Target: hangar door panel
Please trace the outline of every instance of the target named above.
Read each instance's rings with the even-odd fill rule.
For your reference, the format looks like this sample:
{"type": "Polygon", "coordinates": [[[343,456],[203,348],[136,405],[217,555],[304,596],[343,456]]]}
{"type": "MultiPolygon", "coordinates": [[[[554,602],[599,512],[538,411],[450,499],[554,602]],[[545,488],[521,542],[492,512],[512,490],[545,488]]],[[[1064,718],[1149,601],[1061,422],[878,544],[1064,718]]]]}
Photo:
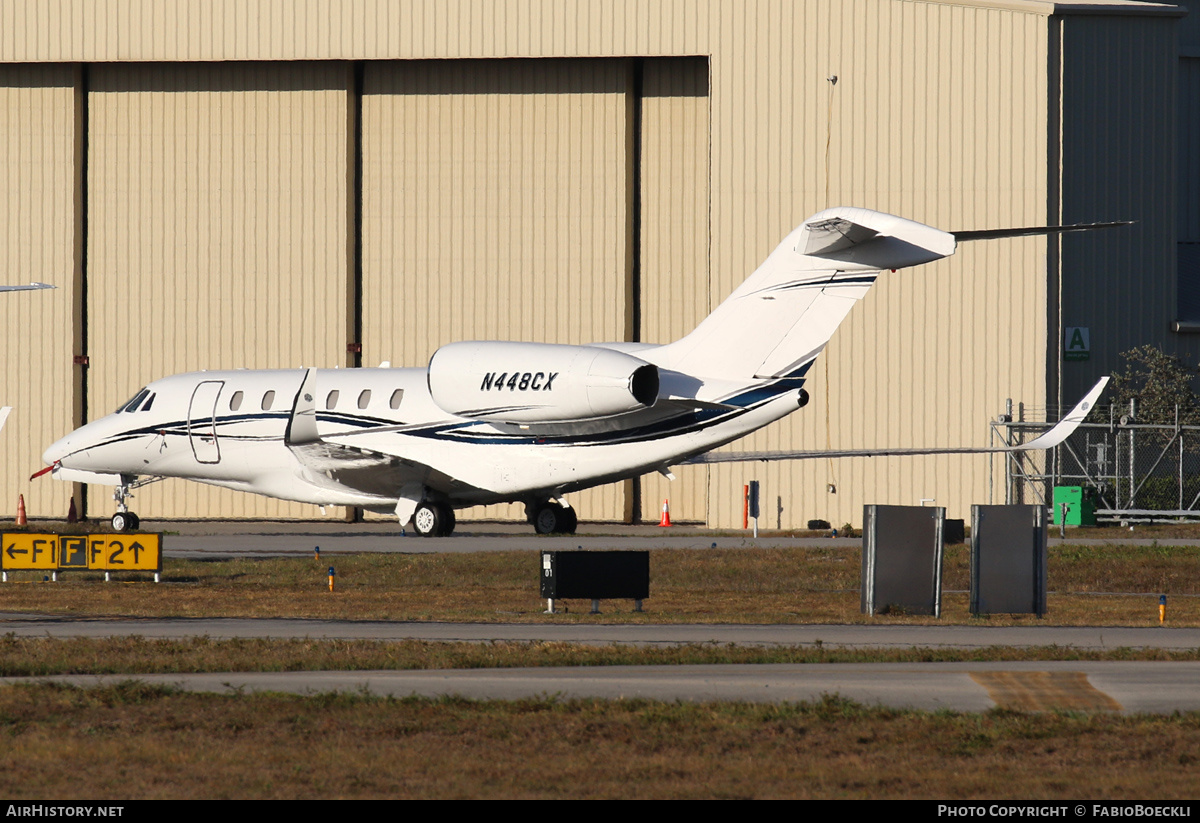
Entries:
{"type": "MultiPolygon", "coordinates": [[[[708,60],[694,57],[644,60],[641,111],[640,299],[641,341],[664,344],[688,334],[715,306],[709,275],[709,117],[708,60]]],[[[707,520],[709,466],[675,466],[673,482],[656,473],[641,477],[641,518],[647,522],[658,522],[664,499],[669,499],[672,520],[707,520]]]]}
{"type": "MultiPolygon", "coordinates": [[[[423,366],[438,346],[458,340],[484,339],[579,343],[628,339],[630,293],[630,116],[631,63],[623,60],[544,60],[420,61],[366,64],[363,95],[362,310],[363,363],[423,366]]],[[[583,518],[619,519],[625,515],[624,486],[611,486],[571,496],[583,518]]],[[[521,508],[504,506],[468,509],[467,517],[522,517],[521,508]]]]}
{"type": "Polygon", "coordinates": [[[57,481],[28,483],[28,474],[40,466],[44,447],[73,429],[81,368],[72,364],[78,279],[79,224],[75,198],[78,184],[77,133],[78,70],[71,65],[0,65],[0,188],[5,194],[0,200],[0,284],[15,285],[37,281],[55,285],[55,290],[0,293],[0,328],[5,338],[0,353],[0,372],[4,377],[0,405],[14,408],[0,433],[0,465],[9,468],[0,479],[0,511],[11,520],[16,513],[18,494],[24,494],[29,517],[64,516],[73,486],[57,481]]]}
{"type": "MultiPolygon", "coordinates": [[[[345,363],[350,240],[348,206],[352,165],[347,134],[350,69],[343,64],[104,64],[90,67],[88,135],[88,399],[91,418],[108,413],[139,387],[164,375],[203,369],[333,366],[345,363]]],[[[157,517],[315,517],[318,509],[179,481],[169,481],[138,491],[137,509],[157,517]]],[[[216,443],[193,439],[202,463],[216,460],[216,443]]],[[[103,515],[108,507],[106,490],[92,490],[93,514],[103,515]]]]}

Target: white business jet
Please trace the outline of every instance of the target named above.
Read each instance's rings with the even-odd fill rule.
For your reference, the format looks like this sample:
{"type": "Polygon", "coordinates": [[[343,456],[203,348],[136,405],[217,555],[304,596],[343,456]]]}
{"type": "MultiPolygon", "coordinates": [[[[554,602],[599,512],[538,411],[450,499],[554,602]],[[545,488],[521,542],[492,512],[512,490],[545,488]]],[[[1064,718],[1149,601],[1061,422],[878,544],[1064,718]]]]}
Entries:
{"type": "MultiPolygon", "coordinates": [[[[451,534],[457,508],[501,502],[522,502],[537,533],[575,532],[576,514],[563,498],[568,493],[657,471],[669,476],[671,467],[691,460],[770,459],[761,455],[704,455],[806,405],[805,376],[843,319],[884,271],[917,265],[953,255],[957,241],[1094,228],[1081,226],[950,233],[891,215],[859,208],[834,208],[815,215],[787,236],[762,265],[690,334],[668,345],[632,343],[565,345],[486,341],[453,343],[436,350],[426,368],[322,369],[211,371],[171,376],[146,385],[114,413],[81,427],[45,451],[46,471],[60,480],[115,485],[118,510],[111,523],[117,531],[138,527],[139,518],[125,504],[132,488],[170,476],[299,502],[351,506],[391,513],[426,537],[451,534]]],[[[1104,388],[1105,377],[1059,426],[1018,449],[1048,449],[1069,436],[1104,388]]],[[[908,449],[843,454],[966,452],[989,449],[908,449]]],[[[781,457],[825,456],[824,452],[777,455],[781,457]]]]}

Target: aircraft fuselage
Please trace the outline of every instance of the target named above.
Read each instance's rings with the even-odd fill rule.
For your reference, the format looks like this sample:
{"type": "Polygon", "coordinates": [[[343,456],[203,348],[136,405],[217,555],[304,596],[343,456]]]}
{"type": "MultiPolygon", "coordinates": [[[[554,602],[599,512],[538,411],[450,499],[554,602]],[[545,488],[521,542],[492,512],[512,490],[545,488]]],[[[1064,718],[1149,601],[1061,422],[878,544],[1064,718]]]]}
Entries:
{"type": "Polygon", "coordinates": [[[309,386],[316,408],[316,427],[322,443],[362,453],[361,465],[349,465],[344,451],[324,469],[310,457],[302,462],[285,440],[306,370],[247,370],[198,372],[172,376],[151,383],[120,410],[86,425],[51,445],[43,457],[65,479],[117,483],[119,479],[152,476],[177,477],[234,489],[320,505],[350,505],[390,511],[405,483],[420,483],[456,507],[504,501],[525,501],[551,497],[657,470],[737,438],[796,409],[801,379],[762,381],[755,391],[741,390],[720,408],[686,409],[682,400],[657,417],[643,413],[644,422],[632,428],[596,421],[589,427],[522,425],[487,422],[446,414],[431,400],[425,368],[318,370],[309,386]],[[343,481],[348,473],[360,472],[353,483],[343,481]]]}

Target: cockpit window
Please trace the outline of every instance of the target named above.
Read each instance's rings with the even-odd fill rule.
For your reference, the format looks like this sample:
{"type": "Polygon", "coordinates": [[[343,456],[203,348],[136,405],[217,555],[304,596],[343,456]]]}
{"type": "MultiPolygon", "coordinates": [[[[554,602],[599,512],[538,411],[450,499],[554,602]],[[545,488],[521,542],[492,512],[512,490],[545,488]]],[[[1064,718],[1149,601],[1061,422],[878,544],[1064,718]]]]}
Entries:
{"type": "Polygon", "coordinates": [[[147,388],[143,388],[131,398],[131,399],[117,409],[114,413],[131,412],[137,408],[149,393],[147,388]]]}
{"type": "Polygon", "coordinates": [[[156,393],[150,393],[144,404],[140,407],[139,411],[147,411],[151,408],[156,396],[156,393]]]}

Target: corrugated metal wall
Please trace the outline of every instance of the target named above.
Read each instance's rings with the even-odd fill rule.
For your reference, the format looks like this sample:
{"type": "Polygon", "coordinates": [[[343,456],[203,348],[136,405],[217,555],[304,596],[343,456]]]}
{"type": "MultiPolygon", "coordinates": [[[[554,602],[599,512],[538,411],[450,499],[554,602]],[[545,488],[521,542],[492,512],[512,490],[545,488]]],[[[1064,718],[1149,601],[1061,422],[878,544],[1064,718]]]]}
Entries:
{"type": "MultiPolygon", "coordinates": [[[[1046,19],[1009,10],[862,0],[854,2],[726,6],[713,61],[713,191],[714,280],[725,294],[796,224],[826,205],[853,204],[896,213],[949,230],[1041,224],[1046,210],[1046,19]]],[[[1040,404],[1044,391],[1044,242],[1035,239],[976,244],[937,264],[886,274],[838,332],[810,375],[808,407],[730,448],[753,450],[988,445],[988,423],[1009,396],[1040,404]]],[[[794,527],[814,518],[860,524],[863,503],[912,504],[929,497],[961,518],[988,495],[988,459],[981,457],[883,458],[721,466],[714,471],[708,517],[714,526],[740,523],[742,484],[752,478],[761,481],[766,523],[794,527]]]]}
{"type": "Polygon", "coordinates": [[[18,494],[24,494],[29,512],[66,516],[71,489],[69,484],[54,481],[26,482],[30,474],[40,468],[44,448],[72,427],[77,393],[76,367],[72,364],[78,286],[80,225],[76,222],[79,182],[76,174],[79,143],[77,108],[78,67],[57,65],[0,65],[0,192],[0,284],[15,285],[37,281],[56,285],[56,290],[0,293],[0,345],[3,374],[0,405],[14,408],[0,436],[0,511],[16,513],[18,494]]]}
{"type": "Polygon", "coordinates": [[[1179,22],[1179,94],[1177,107],[1180,139],[1178,152],[1179,234],[1177,239],[1181,242],[1200,243],[1200,15],[1193,10],[1179,22]]]}
{"type": "MultiPolygon", "coordinates": [[[[389,360],[398,365],[423,365],[439,346],[458,340],[525,340],[579,344],[626,339],[631,306],[629,152],[630,63],[617,60],[422,61],[368,64],[363,83],[363,363],[389,360]]],[[[575,505],[595,519],[621,519],[625,514],[624,486],[612,485],[577,495],[575,505]]],[[[520,507],[500,506],[469,509],[463,517],[522,517],[520,507]]]]}
{"type": "MultiPolygon", "coordinates": [[[[644,60],[641,109],[640,298],[641,341],[664,344],[686,335],[714,308],[709,261],[709,116],[708,61],[696,58],[644,60]]],[[[676,467],[674,482],[654,473],[641,478],[641,518],[647,522],[659,521],[663,500],[669,498],[673,520],[707,521],[709,468],[705,466],[676,467]]]]}
{"type": "MultiPolygon", "coordinates": [[[[135,64],[95,66],[90,71],[88,149],[88,294],[89,414],[94,418],[111,412],[149,380],[179,372],[236,367],[261,368],[345,365],[348,321],[345,311],[351,229],[348,205],[351,155],[347,143],[349,66],[340,63],[190,65],[135,64]]],[[[135,509],[158,516],[315,516],[317,509],[173,480],[141,491],[135,509]]],[[[104,488],[91,497],[99,514],[107,511],[104,488]]]]}
{"type": "Polygon", "coordinates": [[[0,0],[0,61],[111,61],[336,60],[443,59],[452,58],[705,55],[712,6],[741,5],[740,0],[445,0],[0,0]]]}
{"type": "Polygon", "coordinates": [[[1196,44],[1195,54],[1182,58],[1179,63],[1179,105],[1177,109],[1181,121],[1179,125],[1181,138],[1179,143],[1178,164],[1178,190],[1183,196],[1178,197],[1179,208],[1178,223],[1178,240],[1182,242],[1200,242],[1200,195],[1195,194],[1200,191],[1200,44],[1196,44]]]}
{"type": "MultiPolygon", "coordinates": [[[[516,336],[577,342],[598,338],[673,337],[730,292],[795,224],[827,205],[842,203],[886,210],[952,230],[1091,218],[1075,206],[1167,198],[1158,117],[1137,130],[1148,182],[1124,195],[1100,163],[1121,163],[1126,146],[1096,141],[1134,108],[1091,122],[1071,107],[1104,107],[1103,91],[1121,65],[1145,81],[1143,98],[1160,101],[1171,19],[1141,5],[1112,6],[1125,17],[1052,17],[1073,7],[1040,2],[946,3],[891,0],[635,0],[465,0],[386,2],[66,0],[52,4],[0,0],[0,60],[362,60],[362,269],[364,362],[422,363],[436,345],[459,336],[516,336]],[[633,269],[642,277],[642,323],[635,331],[628,290],[633,269]],[[402,63],[431,58],[555,57],[554,61],[402,63]],[[631,202],[642,210],[639,267],[631,260],[631,202]],[[691,93],[705,59],[656,62],[663,56],[707,56],[707,98],[691,93]],[[632,189],[631,147],[641,141],[642,189],[632,189]],[[644,58],[640,112],[634,83],[637,56],[644,58]],[[1058,179],[1059,144],[1069,169],[1058,179]],[[1068,175],[1086,171],[1088,190],[1068,175]],[[680,90],[657,98],[658,83],[680,90]]],[[[349,63],[174,64],[91,65],[88,228],[90,411],[100,414],[159,373],[201,366],[342,364],[354,319],[345,304],[355,273],[353,180],[357,86],[349,63]]],[[[790,419],[735,446],[750,449],[984,444],[1006,396],[1040,408],[1057,364],[1057,305],[1047,294],[1047,278],[1138,255],[1149,294],[1174,280],[1172,262],[1123,244],[1056,251],[1033,239],[974,243],[951,260],[886,277],[837,335],[809,383],[814,402],[790,419]]],[[[987,457],[948,457],[729,467],[642,482],[642,515],[652,519],[669,493],[683,518],[698,510],[703,485],[709,524],[737,525],[743,480],[762,479],[770,525],[801,525],[810,517],[859,523],[862,503],[913,503],[931,497],[958,516],[988,497],[987,457]]],[[[192,488],[138,501],[142,513],[231,515],[314,511],[205,495],[192,488]]],[[[619,488],[576,500],[582,517],[619,517],[630,501],[619,488]]],[[[1116,301],[1086,310],[1158,339],[1167,333],[1156,321],[1111,320],[1123,307],[1116,301]]],[[[37,461],[29,446],[19,447],[18,462],[37,461]]]]}
{"type": "MultiPolygon", "coordinates": [[[[1062,156],[1061,169],[1061,218],[1067,223],[1131,219],[1136,225],[1086,236],[1062,237],[1062,326],[1090,326],[1091,358],[1087,363],[1062,363],[1062,402],[1069,403],[1091,382],[1097,370],[1109,371],[1123,365],[1118,354],[1144,343],[1162,344],[1167,350],[1191,348],[1192,362],[1200,352],[1194,338],[1168,334],[1176,315],[1176,242],[1178,201],[1175,156],[1178,136],[1174,102],[1177,95],[1176,19],[1125,19],[1119,27],[1104,18],[1069,17],[1057,22],[1054,33],[1061,45],[1062,156]]],[[[1061,350],[1062,343],[1055,334],[1055,348],[1061,350]]]]}

